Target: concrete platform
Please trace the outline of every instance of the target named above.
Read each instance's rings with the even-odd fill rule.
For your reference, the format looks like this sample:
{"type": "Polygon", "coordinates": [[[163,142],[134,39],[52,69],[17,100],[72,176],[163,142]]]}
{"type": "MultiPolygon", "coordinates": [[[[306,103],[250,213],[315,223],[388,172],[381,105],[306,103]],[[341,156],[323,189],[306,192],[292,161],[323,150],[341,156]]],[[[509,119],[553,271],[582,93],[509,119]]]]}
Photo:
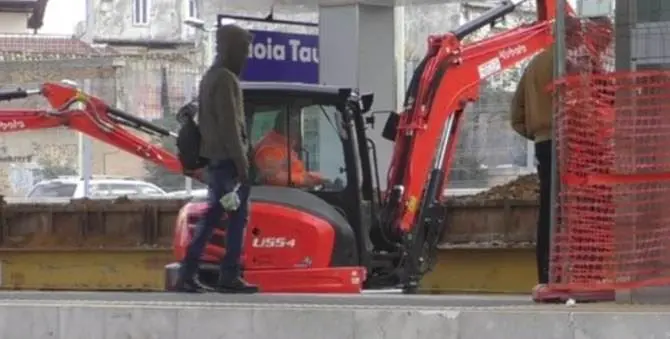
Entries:
{"type": "Polygon", "coordinates": [[[0,338],[5,339],[117,339],[216,339],[232,338],[239,339],[311,339],[316,338],[331,339],[420,339],[483,339],[487,338],[506,339],[632,339],[667,338],[670,331],[670,307],[652,306],[638,307],[609,304],[587,304],[570,307],[563,305],[531,305],[528,297],[435,296],[370,295],[366,296],[263,295],[251,296],[210,295],[188,296],[164,293],[114,293],[0,292],[0,338]]]}

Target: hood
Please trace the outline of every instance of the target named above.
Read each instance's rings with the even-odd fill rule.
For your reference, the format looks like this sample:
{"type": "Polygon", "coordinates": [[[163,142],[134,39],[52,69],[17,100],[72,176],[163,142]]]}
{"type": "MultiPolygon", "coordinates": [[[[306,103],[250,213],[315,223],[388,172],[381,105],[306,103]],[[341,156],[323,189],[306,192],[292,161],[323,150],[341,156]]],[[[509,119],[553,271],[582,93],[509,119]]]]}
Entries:
{"type": "Polygon", "coordinates": [[[216,54],[215,67],[222,67],[226,68],[235,74],[240,76],[244,67],[249,51],[249,46],[252,41],[252,34],[246,30],[236,25],[231,24],[222,26],[216,31],[216,54]]]}

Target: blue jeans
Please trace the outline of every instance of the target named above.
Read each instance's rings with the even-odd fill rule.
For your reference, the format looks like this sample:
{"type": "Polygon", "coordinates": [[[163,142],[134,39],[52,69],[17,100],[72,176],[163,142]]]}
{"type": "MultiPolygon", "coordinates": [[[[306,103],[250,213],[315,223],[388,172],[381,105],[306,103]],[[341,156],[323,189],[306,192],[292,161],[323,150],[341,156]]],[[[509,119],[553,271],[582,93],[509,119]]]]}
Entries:
{"type": "MultiPolygon", "coordinates": [[[[233,160],[212,160],[208,165],[206,171],[208,187],[207,209],[197,224],[193,237],[188,247],[186,255],[182,263],[182,277],[187,278],[194,276],[198,269],[199,260],[214,230],[221,222],[224,212],[220,202],[222,196],[232,191],[237,183],[236,179],[237,173],[233,160]]],[[[228,226],[226,230],[226,252],[220,264],[222,279],[234,279],[240,275],[240,260],[249,209],[248,205],[250,189],[248,185],[244,184],[237,190],[242,203],[238,210],[228,213],[228,226]]]]}

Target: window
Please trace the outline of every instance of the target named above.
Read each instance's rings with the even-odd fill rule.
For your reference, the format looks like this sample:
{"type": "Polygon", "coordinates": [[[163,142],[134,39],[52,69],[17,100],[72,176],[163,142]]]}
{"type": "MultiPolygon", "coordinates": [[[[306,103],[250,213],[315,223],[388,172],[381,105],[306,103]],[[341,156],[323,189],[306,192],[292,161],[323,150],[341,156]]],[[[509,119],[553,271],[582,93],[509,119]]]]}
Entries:
{"type": "Polygon", "coordinates": [[[90,186],[90,196],[96,198],[112,198],[124,196],[141,196],[145,197],[158,196],[164,196],[167,194],[155,185],[138,183],[107,183],[103,184],[95,184],[90,186]]]}
{"type": "Polygon", "coordinates": [[[287,110],[287,106],[283,105],[272,105],[268,106],[255,106],[252,113],[252,120],[250,126],[248,126],[250,129],[250,141],[252,146],[255,146],[267,133],[273,129],[278,114],[287,110]]]}
{"type": "Polygon", "coordinates": [[[96,184],[91,186],[91,191],[90,193],[92,197],[101,197],[111,198],[125,196],[133,196],[140,195],[140,186],[137,184],[113,183],[108,183],[104,184],[96,184]]]}
{"type": "Polygon", "coordinates": [[[302,107],[303,126],[302,133],[303,148],[307,151],[307,161],[311,170],[320,172],[325,178],[331,181],[340,183],[336,186],[345,186],[346,182],[345,161],[342,146],[342,139],[346,138],[340,117],[339,111],[333,106],[312,105],[302,107]]]}
{"type": "Polygon", "coordinates": [[[187,2],[186,7],[187,5],[186,12],[188,13],[186,13],[188,18],[198,18],[199,14],[198,16],[197,0],[186,0],[187,2]]]}
{"type": "Polygon", "coordinates": [[[636,1],[635,0],[636,20],[639,23],[646,23],[666,21],[670,21],[670,1],[664,0],[640,0],[636,1]]]}
{"type": "Polygon", "coordinates": [[[157,187],[150,185],[144,184],[139,186],[141,195],[146,196],[162,196],[166,195],[166,193],[157,187]]]}
{"type": "Polygon", "coordinates": [[[65,198],[69,198],[73,197],[76,190],[76,184],[72,183],[62,183],[56,182],[54,183],[47,183],[39,184],[33,188],[33,189],[28,195],[28,197],[50,197],[65,198]]]}
{"type": "Polygon", "coordinates": [[[104,184],[91,184],[89,188],[89,196],[92,198],[96,198],[107,197],[109,193],[109,189],[108,185],[104,184]]]}
{"type": "Polygon", "coordinates": [[[132,14],[133,24],[136,25],[147,25],[149,22],[149,14],[150,0],[132,0],[133,10],[132,14]]]}
{"type": "Polygon", "coordinates": [[[109,184],[109,195],[114,197],[123,196],[131,196],[140,195],[140,186],[137,184],[119,184],[115,183],[113,184],[109,184]]]}
{"type": "Polygon", "coordinates": [[[346,168],[341,138],[346,137],[341,126],[339,111],[333,106],[315,105],[271,105],[271,106],[254,106],[248,128],[254,157],[251,161],[256,184],[287,186],[291,185],[308,189],[341,190],[346,186],[346,168]],[[270,153],[274,156],[286,157],[282,159],[270,158],[270,153]],[[269,152],[266,146],[273,147],[276,152],[269,152]]]}

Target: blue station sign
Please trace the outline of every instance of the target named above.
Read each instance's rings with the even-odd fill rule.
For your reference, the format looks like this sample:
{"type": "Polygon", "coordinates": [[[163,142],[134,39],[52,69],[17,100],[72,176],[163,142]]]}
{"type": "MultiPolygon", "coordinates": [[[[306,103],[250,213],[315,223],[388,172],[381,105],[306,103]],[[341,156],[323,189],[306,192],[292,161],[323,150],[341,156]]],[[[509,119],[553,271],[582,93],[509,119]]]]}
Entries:
{"type": "MultiPolygon", "coordinates": [[[[253,41],[250,47],[249,58],[241,79],[247,81],[270,82],[286,82],[309,83],[315,84],[319,82],[319,59],[318,50],[319,38],[317,34],[308,34],[290,33],[262,30],[249,30],[253,35],[253,41]]],[[[219,24],[223,23],[219,19],[219,24]]]]}
{"type": "Polygon", "coordinates": [[[270,31],[250,30],[254,37],[253,42],[250,48],[249,58],[242,79],[248,81],[267,81],[313,83],[319,83],[318,35],[287,33],[270,31]]]}

